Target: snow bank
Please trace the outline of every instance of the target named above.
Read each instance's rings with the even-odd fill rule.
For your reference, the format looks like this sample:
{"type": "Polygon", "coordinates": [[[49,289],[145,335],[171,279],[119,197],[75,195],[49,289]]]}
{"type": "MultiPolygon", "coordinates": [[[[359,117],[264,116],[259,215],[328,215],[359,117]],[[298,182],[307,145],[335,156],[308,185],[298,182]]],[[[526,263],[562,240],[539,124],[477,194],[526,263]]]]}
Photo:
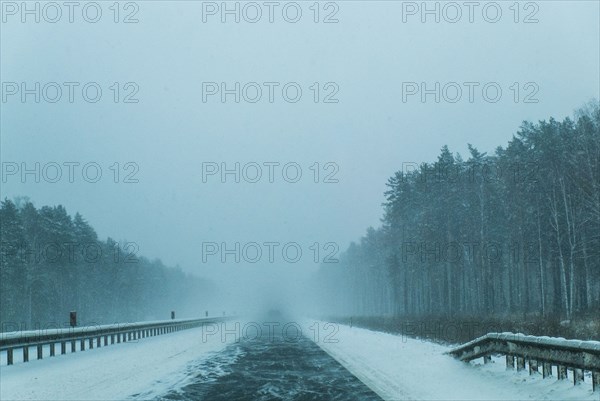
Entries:
{"type": "Polygon", "coordinates": [[[361,380],[386,400],[518,400],[600,400],[600,395],[592,393],[590,379],[586,377],[587,382],[577,386],[568,381],[558,381],[552,378],[543,379],[539,373],[531,376],[526,372],[507,371],[502,358],[494,358],[491,364],[464,363],[444,354],[451,348],[434,343],[358,328],[339,325],[339,330],[331,341],[317,340],[317,344],[361,380]]]}
{"type": "Polygon", "coordinates": [[[10,366],[0,366],[0,400],[122,400],[127,398],[142,399],[155,398],[168,390],[185,384],[190,375],[187,369],[190,364],[208,356],[225,348],[228,342],[222,340],[221,336],[208,336],[203,340],[202,328],[194,328],[177,332],[84,351],[73,354],[31,361],[27,363],[10,366]]]}

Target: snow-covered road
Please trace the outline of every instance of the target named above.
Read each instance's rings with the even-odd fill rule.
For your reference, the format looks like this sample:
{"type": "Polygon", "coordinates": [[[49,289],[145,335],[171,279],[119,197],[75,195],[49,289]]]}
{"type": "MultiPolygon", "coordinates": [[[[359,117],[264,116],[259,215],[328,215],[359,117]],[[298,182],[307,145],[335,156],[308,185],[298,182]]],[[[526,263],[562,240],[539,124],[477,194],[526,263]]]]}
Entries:
{"type": "MultiPolygon", "coordinates": [[[[543,380],[540,375],[530,376],[525,372],[506,371],[502,359],[486,365],[466,364],[445,355],[447,347],[429,342],[363,329],[339,325],[336,331],[321,331],[321,336],[314,336],[315,321],[302,324],[303,337],[294,345],[278,342],[242,340],[242,344],[233,344],[236,336],[203,336],[203,328],[197,328],[67,355],[0,367],[0,399],[5,400],[86,400],[156,399],[170,394],[179,399],[192,391],[196,400],[199,394],[226,394],[225,390],[234,395],[249,394],[248,389],[258,389],[256,394],[267,391],[267,396],[284,392],[288,396],[274,399],[329,399],[333,397],[318,398],[325,394],[336,394],[338,399],[348,399],[342,393],[357,395],[360,388],[340,366],[311,343],[310,339],[382,398],[388,400],[519,400],[530,399],[599,401],[600,393],[592,393],[590,381],[575,387],[569,381],[543,380]],[[245,391],[236,391],[234,386],[242,386],[245,391]]],[[[326,323],[320,322],[321,330],[326,323]]]]}
{"type": "Polygon", "coordinates": [[[226,338],[227,342],[222,341],[221,336],[205,336],[203,342],[202,327],[177,332],[71,354],[0,367],[0,400],[121,400],[128,398],[148,399],[157,397],[174,387],[185,385],[190,376],[188,369],[191,363],[207,358],[224,349],[233,338],[226,338]]]}
{"type": "Polygon", "coordinates": [[[542,379],[540,374],[531,376],[526,372],[506,371],[504,360],[496,357],[490,365],[466,364],[444,354],[450,348],[435,343],[348,326],[340,325],[335,337],[336,342],[319,341],[318,345],[333,357],[383,398],[387,400],[566,400],[600,400],[600,393],[592,393],[590,378],[586,377],[587,382],[574,387],[571,381],[558,381],[552,378],[542,379]]]}

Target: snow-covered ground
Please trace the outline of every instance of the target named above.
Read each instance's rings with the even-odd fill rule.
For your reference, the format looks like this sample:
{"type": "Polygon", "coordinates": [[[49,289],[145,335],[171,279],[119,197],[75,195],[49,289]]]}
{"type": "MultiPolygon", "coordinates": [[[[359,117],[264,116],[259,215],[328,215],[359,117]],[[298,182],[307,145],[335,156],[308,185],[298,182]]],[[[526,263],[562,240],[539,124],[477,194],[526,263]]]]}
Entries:
{"type": "Polygon", "coordinates": [[[431,342],[341,325],[337,333],[326,340],[322,338],[317,339],[317,344],[382,397],[387,400],[590,400],[600,401],[600,393],[592,393],[590,377],[586,375],[586,382],[575,387],[570,380],[558,381],[554,378],[542,379],[541,374],[531,376],[526,372],[507,371],[503,358],[493,358],[492,364],[465,363],[443,354],[451,348],[431,342]]]}
{"type": "MultiPolygon", "coordinates": [[[[555,379],[542,379],[541,375],[529,376],[527,372],[506,371],[503,358],[494,358],[492,364],[463,363],[445,354],[449,347],[425,341],[357,328],[309,321],[302,329],[304,335],[310,338],[357,377],[386,400],[575,400],[600,401],[600,393],[592,393],[589,375],[583,384],[574,387],[570,380],[560,382],[555,379]]],[[[202,370],[220,368],[204,362],[235,340],[235,336],[227,336],[224,342],[221,335],[203,336],[203,328],[196,328],[66,355],[35,360],[35,353],[30,352],[31,362],[0,367],[0,400],[34,399],[45,400],[96,400],[151,399],[188,384],[202,370]]]]}
{"type": "Polygon", "coordinates": [[[184,385],[191,376],[188,371],[190,364],[195,363],[225,348],[234,338],[230,337],[223,341],[219,335],[203,337],[202,327],[177,332],[75,353],[75,354],[52,357],[46,357],[42,360],[35,360],[35,353],[30,353],[31,361],[10,366],[0,366],[0,400],[122,400],[127,398],[142,399],[154,398],[177,386],[184,385]]]}

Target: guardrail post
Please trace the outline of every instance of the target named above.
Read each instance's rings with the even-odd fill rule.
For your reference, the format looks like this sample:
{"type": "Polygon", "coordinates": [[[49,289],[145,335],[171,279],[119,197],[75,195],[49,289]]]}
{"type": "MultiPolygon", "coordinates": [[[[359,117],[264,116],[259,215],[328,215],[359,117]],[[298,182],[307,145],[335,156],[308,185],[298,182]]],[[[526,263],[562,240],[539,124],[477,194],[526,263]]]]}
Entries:
{"type": "Polygon", "coordinates": [[[592,386],[593,392],[600,390],[600,372],[598,371],[593,371],[592,374],[592,386]]]}
{"type": "Polygon", "coordinates": [[[529,363],[529,374],[531,375],[535,373],[533,372],[537,373],[539,372],[538,368],[538,364],[537,360],[531,360],[530,358],[529,363]]]}
{"type": "Polygon", "coordinates": [[[512,355],[506,355],[506,369],[509,370],[514,370],[515,360],[514,356],[512,355]]]}
{"type": "Polygon", "coordinates": [[[80,351],[84,351],[85,349],[85,339],[81,339],[80,342],[80,351]]]}
{"type": "Polygon", "coordinates": [[[573,369],[573,379],[574,385],[576,385],[581,384],[584,380],[584,372],[582,369],[578,369],[577,368],[573,369]]]}
{"type": "Polygon", "coordinates": [[[77,352],[76,351],[76,342],[75,340],[71,340],[71,353],[77,352]]]}
{"type": "Polygon", "coordinates": [[[88,341],[89,345],[89,349],[93,349],[94,347],[94,340],[93,338],[89,338],[88,341]]]}
{"type": "Polygon", "coordinates": [[[43,358],[43,352],[42,345],[39,345],[38,343],[37,348],[37,359],[39,360],[43,358]]]}
{"type": "Polygon", "coordinates": [[[525,369],[525,361],[524,357],[517,356],[517,371],[521,371],[525,369]]]}
{"type": "Polygon", "coordinates": [[[12,365],[13,363],[13,350],[12,348],[8,348],[7,351],[7,365],[12,365]]]}
{"type": "Polygon", "coordinates": [[[28,362],[29,360],[29,346],[27,345],[23,347],[23,362],[28,362]]]}
{"type": "Polygon", "coordinates": [[[104,346],[108,346],[108,335],[105,335],[104,338],[104,346]]]}
{"type": "Polygon", "coordinates": [[[101,336],[99,336],[98,338],[97,336],[96,343],[97,341],[96,345],[98,349],[99,348],[101,347],[101,336]]]}
{"type": "Polygon", "coordinates": [[[567,370],[566,366],[560,365],[558,367],[558,380],[564,380],[568,378],[567,374],[567,370]]]}
{"type": "Polygon", "coordinates": [[[66,354],[66,343],[67,342],[63,341],[61,343],[61,354],[66,354]]]}
{"type": "Polygon", "coordinates": [[[111,339],[111,344],[114,344],[115,342],[115,335],[113,334],[110,335],[111,339]]]}
{"type": "Polygon", "coordinates": [[[542,370],[543,378],[546,378],[552,376],[552,366],[551,364],[547,362],[543,362],[542,366],[542,370]]]}
{"type": "Polygon", "coordinates": [[[55,356],[55,343],[50,343],[50,357],[55,356]]]}

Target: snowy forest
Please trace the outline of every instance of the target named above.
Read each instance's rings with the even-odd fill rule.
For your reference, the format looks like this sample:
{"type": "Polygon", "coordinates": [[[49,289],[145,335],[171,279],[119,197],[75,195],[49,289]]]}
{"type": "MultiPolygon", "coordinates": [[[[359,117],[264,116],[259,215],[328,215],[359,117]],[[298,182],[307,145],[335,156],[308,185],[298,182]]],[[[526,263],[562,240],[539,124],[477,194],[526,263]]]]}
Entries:
{"type": "Polygon", "coordinates": [[[30,328],[68,327],[70,311],[77,311],[78,320],[82,325],[161,319],[169,319],[171,310],[198,317],[201,311],[189,309],[202,306],[200,301],[210,298],[212,288],[209,282],[183,272],[179,269],[165,267],[160,260],[151,261],[139,255],[137,244],[125,242],[119,243],[110,238],[105,241],[99,240],[96,232],[78,212],[72,218],[62,206],[44,206],[38,209],[29,201],[22,202],[7,200],[2,201],[0,212],[1,229],[0,248],[1,265],[0,274],[0,319],[2,331],[30,328]]]}
{"type": "Polygon", "coordinates": [[[342,256],[339,264],[321,265],[315,284],[324,313],[330,316],[493,317],[553,317],[567,320],[577,316],[598,316],[600,312],[600,108],[596,101],[578,110],[574,117],[558,121],[552,118],[536,123],[524,122],[505,148],[499,146],[493,155],[483,153],[470,144],[468,159],[452,153],[445,145],[434,163],[406,164],[388,180],[381,228],[369,229],[358,243],[352,243],[342,256]]]}
{"type": "MultiPolygon", "coordinates": [[[[368,229],[358,243],[352,243],[336,263],[323,264],[310,284],[313,289],[308,299],[322,316],[361,317],[525,318],[530,317],[565,319],[600,315],[600,104],[595,101],[578,110],[572,119],[524,122],[505,148],[499,146],[491,156],[468,144],[469,154],[466,159],[444,146],[434,163],[401,163],[397,172],[388,181],[381,227],[368,229]]],[[[0,320],[3,330],[52,324],[63,325],[72,309],[77,311],[80,322],[107,323],[168,318],[170,310],[177,310],[179,315],[201,316],[207,301],[216,294],[211,282],[139,255],[136,244],[102,239],[78,212],[72,218],[62,205],[37,208],[25,198],[1,202],[0,275],[0,320]]]]}

